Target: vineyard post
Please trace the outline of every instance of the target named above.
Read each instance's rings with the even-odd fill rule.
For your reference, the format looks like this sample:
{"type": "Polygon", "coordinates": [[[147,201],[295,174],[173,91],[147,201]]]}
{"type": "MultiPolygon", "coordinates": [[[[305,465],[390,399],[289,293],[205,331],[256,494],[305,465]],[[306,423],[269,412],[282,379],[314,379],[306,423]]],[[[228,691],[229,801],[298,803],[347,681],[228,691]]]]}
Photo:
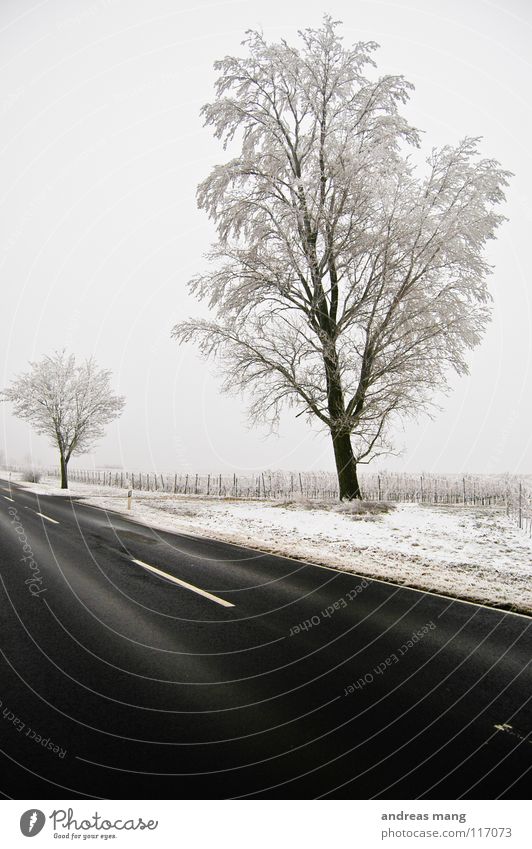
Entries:
{"type": "Polygon", "coordinates": [[[208,474],[207,479],[207,496],[211,495],[210,494],[210,474],[208,474]]]}
{"type": "Polygon", "coordinates": [[[523,521],[522,500],[522,484],[520,481],[519,486],[519,528],[522,529],[523,525],[523,521]]]}
{"type": "Polygon", "coordinates": [[[421,503],[423,503],[424,498],[423,479],[423,475],[421,475],[420,480],[420,487],[421,503]]]}

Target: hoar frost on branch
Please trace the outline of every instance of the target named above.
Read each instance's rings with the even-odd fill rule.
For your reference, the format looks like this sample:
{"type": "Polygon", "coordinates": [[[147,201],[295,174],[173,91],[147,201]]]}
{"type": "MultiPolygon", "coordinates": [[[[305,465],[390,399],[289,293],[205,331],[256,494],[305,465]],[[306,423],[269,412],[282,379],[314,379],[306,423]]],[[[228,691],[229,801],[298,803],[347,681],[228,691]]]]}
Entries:
{"type": "Polygon", "coordinates": [[[104,426],[119,416],[123,409],[126,399],[113,393],[110,386],[110,371],[98,367],[94,359],[90,358],[78,365],[74,356],[61,351],[45,357],[39,362],[30,363],[31,370],[17,377],[1,394],[1,399],[12,403],[14,415],[28,422],[38,434],[47,435],[60,452],[61,488],[68,488],[67,468],[71,456],[88,452],[97,440],[104,435],[104,426]]]}
{"type": "Polygon", "coordinates": [[[199,299],[206,299],[217,318],[179,322],[172,331],[176,340],[195,342],[205,356],[216,355],[225,376],[225,389],[250,393],[252,419],[277,423],[282,405],[291,405],[319,420],[331,433],[342,499],[360,497],[356,466],[389,449],[389,426],[395,416],[416,414],[428,408],[433,390],[446,388],[448,371],[467,373],[466,352],[479,343],[490,315],[484,247],[504,218],[495,211],[510,175],[494,160],[479,158],[478,139],[466,138],[457,145],[433,150],[420,176],[405,152],[409,146],[419,147],[419,133],[398,113],[413,87],[399,75],[369,79],[376,43],[360,43],[346,50],[338,31],[339,24],[326,17],[321,29],[300,32],[301,47],[267,43],[260,33],[248,32],[246,58],[227,57],[217,63],[216,101],[203,107],[204,119],[225,146],[239,144],[239,155],[214,170],[198,188],[198,204],[216,224],[218,239],[208,255],[213,268],[194,277],[189,286],[199,299]]]}

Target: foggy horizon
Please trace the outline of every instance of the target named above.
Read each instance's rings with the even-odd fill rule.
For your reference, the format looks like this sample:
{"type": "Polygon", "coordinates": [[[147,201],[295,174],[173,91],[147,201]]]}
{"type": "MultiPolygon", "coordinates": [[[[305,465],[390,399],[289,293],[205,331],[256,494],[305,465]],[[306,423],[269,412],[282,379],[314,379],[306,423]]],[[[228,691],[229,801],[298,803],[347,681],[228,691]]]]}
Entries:
{"type": "MultiPolygon", "coordinates": [[[[91,454],[72,458],[72,469],[110,466],[135,471],[246,473],[267,469],[334,471],[330,438],[288,408],[281,418],[278,437],[246,425],[246,399],[221,394],[221,377],[189,346],[178,346],[169,336],[177,320],[208,313],[186,290],[187,280],[207,265],[204,255],[213,239],[213,226],[196,206],[195,189],[214,164],[230,158],[199,116],[201,105],[214,99],[214,62],[227,54],[240,55],[246,29],[261,28],[268,39],[295,41],[297,29],[318,26],[325,11],[343,22],[344,41],[375,40],[381,45],[375,56],[378,72],[402,74],[416,87],[403,113],[422,133],[422,151],[469,136],[482,136],[480,151],[513,173],[502,213],[508,218],[488,245],[494,315],[482,343],[469,354],[469,376],[452,378],[452,393],[436,398],[442,410],[395,428],[395,446],[403,455],[378,458],[360,472],[532,474],[532,446],[528,414],[532,392],[531,341],[532,309],[525,264],[530,224],[531,167],[529,160],[531,70],[528,55],[532,9],[518,0],[500,8],[483,0],[468,3],[404,2],[280,4],[196,2],[184,11],[168,0],[150,2],[109,0],[73,4],[57,0],[34,5],[27,0],[11,0],[0,9],[0,35],[4,55],[0,103],[5,129],[0,161],[2,176],[0,264],[3,282],[1,389],[30,362],[63,347],[81,359],[93,355],[101,368],[111,369],[113,389],[126,397],[126,409],[91,454]]],[[[55,449],[1,405],[3,430],[0,448],[7,463],[57,464],[55,449]]]]}

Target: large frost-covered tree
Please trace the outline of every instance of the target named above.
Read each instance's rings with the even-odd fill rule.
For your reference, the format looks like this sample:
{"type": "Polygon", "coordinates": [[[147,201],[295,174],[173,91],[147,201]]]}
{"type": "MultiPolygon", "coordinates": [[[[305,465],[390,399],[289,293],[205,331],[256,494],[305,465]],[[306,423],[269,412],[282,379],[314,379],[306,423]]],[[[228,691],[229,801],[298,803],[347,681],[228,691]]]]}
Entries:
{"type": "Polygon", "coordinates": [[[377,46],[373,41],[345,48],[336,22],[325,16],[321,29],[300,32],[300,47],[266,41],[260,32],[247,33],[245,58],[227,57],[217,63],[216,101],[203,107],[204,121],[225,144],[237,148],[237,156],[215,167],[198,189],[198,203],[216,224],[218,238],[209,255],[213,267],[190,281],[191,291],[208,302],[215,314],[214,320],[187,320],[176,325],[172,334],[180,341],[194,340],[205,355],[217,355],[225,376],[225,389],[249,391],[253,420],[277,422],[283,403],[299,408],[331,431],[341,498],[361,497],[356,466],[389,449],[390,424],[395,416],[426,410],[435,389],[445,389],[449,370],[467,373],[466,352],[479,342],[490,314],[485,245],[503,218],[496,211],[509,176],[496,161],[480,158],[474,137],[432,151],[422,165],[415,166],[408,152],[420,146],[418,132],[399,114],[412,86],[400,76],[374,76],[372,55],[377,46]]]}
{"type": "Polygon", "coordinates": [[[90,358],[78,365],[74,356],[61,351],[30,364],[31,368],[27,373],[18,376],[1,394],[2,399],[12,403],[14,415],[29,422],[37,433],[48,436],[59,451],[60,458],[61,488],[68,489],[68,464],[71,456],[88,452],[94,444],[104,433],[104,426],[120,415],[126,400],[114,394],[110,386],[110,371],[98,367],[94,359],[90,358]]]}

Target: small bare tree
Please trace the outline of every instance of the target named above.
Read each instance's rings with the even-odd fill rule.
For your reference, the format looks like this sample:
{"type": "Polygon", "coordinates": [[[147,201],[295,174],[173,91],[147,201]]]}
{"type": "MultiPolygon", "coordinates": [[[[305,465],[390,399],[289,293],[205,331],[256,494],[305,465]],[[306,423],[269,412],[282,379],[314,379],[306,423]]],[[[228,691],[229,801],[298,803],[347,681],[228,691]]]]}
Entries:
{"type": "Polygon", "coordinates": [[[282,404],[295,405],[330,429],[342,499],[361,497],[356,465],[390,449],[389,426],[394,416],[415,414],[428,407],[435,388],[446,388],[449,369],[467,373],[466,352],[479,343],[490,313],[484,245],[504,218],[495,213],[509,175],[494,160],[479,159],[476,138],[432,151],[420,175],[405,150],[419,146],[418,134],[398,112],[412,88],[401,76],[366,77],[376,45],[371,42],[344,49],[337,24],[327,16],[321,29],[301,32],[302,47],[267,43],[260,33],[248,33],[246,58],[227,57],[214,65],[219,72],[216,101],[203,107],[205,122],[225,144],[240,144],[239,155],[214,169],[198,189],[198,203],[217,225],[218,238],[209,255],[214,268],[193,278],[190,289],[216,312],[216,321],[190,320],[176,324],[172,334],[180,341],[195,341],[206,356],[216,354],[226,375],[224,389],[250,391],[252,418],[277,423],[282,404]]]}
{"type": "Polygon", "coordinates": [[[61,351],[45,357],[39,362],[30,363],[31,370],[17,377],[2,394],[2,400],[12,402],[14,415],[29,422],[37,433],[49,436],[53,445],[58,447],[60,456],[61,488],[68,488],[68,464],[72,455],[86,453],[104,433],[104,426],[121,414],[125,401],[123,397],[114,395],[110,387],[110,371],[98,368],[92,357],[77,366],[74,356],[61,351]]]}

